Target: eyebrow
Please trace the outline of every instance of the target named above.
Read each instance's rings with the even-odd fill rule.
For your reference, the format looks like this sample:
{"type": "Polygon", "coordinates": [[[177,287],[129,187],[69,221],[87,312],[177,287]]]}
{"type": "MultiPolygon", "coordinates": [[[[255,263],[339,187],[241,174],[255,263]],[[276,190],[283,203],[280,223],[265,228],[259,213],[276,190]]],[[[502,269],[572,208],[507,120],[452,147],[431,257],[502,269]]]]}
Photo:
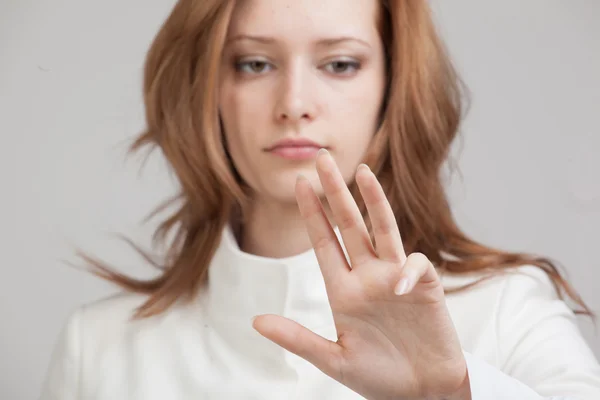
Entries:
{"type": "MultiPolygon", "coordinates": [[[[362,45],[370,48],[372,46],[366,41],[355,37],[349,36],[342,36],[340,37],[324,38],[317,41],[316,42],[317,45],[325,47],[329,47],[345,42],[356,42],[362,45]]],[[[265,44],[271,44],[276,43],[275,39],[271,37],[254,35],[244,34],[240,34],[234,36],[227,41],[227,44],[229,44],[237,41],[248,40],[254,41],[265,44]]]]}

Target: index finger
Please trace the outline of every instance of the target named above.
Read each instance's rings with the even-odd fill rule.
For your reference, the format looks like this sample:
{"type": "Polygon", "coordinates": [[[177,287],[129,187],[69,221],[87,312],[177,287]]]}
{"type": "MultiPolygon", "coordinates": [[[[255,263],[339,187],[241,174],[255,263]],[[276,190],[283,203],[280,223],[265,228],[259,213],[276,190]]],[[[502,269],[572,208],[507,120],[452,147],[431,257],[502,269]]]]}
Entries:
{"type": "Polygon", "coordinates": [[[321,202],[307,179],[299,175],[296,185],[296,196],[300,212],[306,224],[308,233],[316,255],[327,287],[333,282],[340,279],[345,274],[350,272],[350,267],[336,235],[324,212],[321,202]]]}

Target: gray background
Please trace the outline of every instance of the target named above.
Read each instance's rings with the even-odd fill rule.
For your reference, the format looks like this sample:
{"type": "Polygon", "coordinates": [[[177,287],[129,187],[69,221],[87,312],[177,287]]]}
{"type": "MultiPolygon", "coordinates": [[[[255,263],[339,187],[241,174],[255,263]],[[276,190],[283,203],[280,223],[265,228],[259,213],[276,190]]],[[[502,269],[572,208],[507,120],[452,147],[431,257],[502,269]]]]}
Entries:
{"type": "MultiPolygon", "coordinates": [[[[125,161],[126,144],[144,126],[140,90],[143,58],[150,41],[173,4],[173,0],[107,0],[100,2],[72,0],[37,1],[0,0],[0,183],[0,237],[3,267],[0,282],[0,398],[14,400],[36,398],[56,336],[68,313],[79,304],[111,293],[111,286],[66,266],[61,260],[71,258],[71,245],[82,246],[140,277],[154,272],[122,244],[111,237],[111,232],[122,232],[147,245],[153,224],[139,225],[142,218],[175,188],[160,157],[152,157],[140,174],[141,156],[125,161]]],[[[467,0],[437,1],[432,1],[440,26],[457,64],[473,94],[473,104],[464,126],[464,142],[459,152],[462,177],[456,176],[449,187],[457,218],[466,232],[487,243],[508,249],[538,252],[557,259],[566,266],[573,284],[593,308],[600,313],[600,268],[598,254],[600,212],[599,110],[600,102],[600,2],[596,0],[515,0],[495,1],[467,0]]],[[[582,330],[599,356],[600,340],[589,323],[582,321],[582,330]]]]}

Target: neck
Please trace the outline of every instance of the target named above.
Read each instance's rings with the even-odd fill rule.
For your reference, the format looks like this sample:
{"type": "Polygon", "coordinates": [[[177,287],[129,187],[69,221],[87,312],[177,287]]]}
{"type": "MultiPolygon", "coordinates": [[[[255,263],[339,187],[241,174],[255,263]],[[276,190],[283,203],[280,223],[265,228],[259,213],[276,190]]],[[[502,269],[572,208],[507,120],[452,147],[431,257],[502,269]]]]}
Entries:
{"type": "Polygon", "coordinates": [[[250,209],[240,233],[239,241],[241,250],[247,253],[270,258],[281,258],[293,256],[310,250],[312,246],[306,227],[296,203],[288,204],[272,201],[261,200],[255,201],[250,209]]]}

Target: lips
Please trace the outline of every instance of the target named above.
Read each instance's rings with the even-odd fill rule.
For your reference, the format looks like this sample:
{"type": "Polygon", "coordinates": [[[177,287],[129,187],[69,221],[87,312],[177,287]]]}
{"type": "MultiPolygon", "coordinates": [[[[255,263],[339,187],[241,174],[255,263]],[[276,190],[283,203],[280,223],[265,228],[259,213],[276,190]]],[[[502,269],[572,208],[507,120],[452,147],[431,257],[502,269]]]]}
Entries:
{"type": "Polygon", "coordinates": [[[302,147],[315,148],[319,149],[325,147],[311,140],[302,138],[294,139],[283,139],[278,141],[273,145],[266,150],[271,151],[282,148],[298,148],[302,147]]]}
{"type": "Polygon", "coordinates": [[[313,141],[302,138],[298,138],[296,139],[283,139],[277,142],[272,146],[267,149],[267,151],[276,156],[290,160],[304,160],[316,158],[317,153],[320,149],[325,147],[313,141]]]}

